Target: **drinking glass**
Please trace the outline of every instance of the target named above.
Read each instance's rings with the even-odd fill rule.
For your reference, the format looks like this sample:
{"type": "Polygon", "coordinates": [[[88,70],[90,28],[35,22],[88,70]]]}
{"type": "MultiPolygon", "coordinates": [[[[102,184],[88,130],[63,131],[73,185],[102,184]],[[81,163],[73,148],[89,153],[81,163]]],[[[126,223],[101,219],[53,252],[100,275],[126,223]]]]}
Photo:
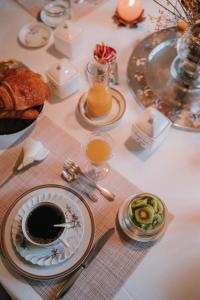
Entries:
{"type": "Polygon", "coordinates": [[[52,1],[45,5],[43,9],[43,16],[44,20],[43,21],[48,25],[55,28],[56,27],[62,22],[66,19],[71,19],[72,13],[71,4],[69,0],[54,0],[56,1],[52,1]]]}
{"type": "Polygon", "coordinates": [[[109,173],[110,167],[108,163],[108,161],[111,157],[112,155],[113,141],[110,135],[104,132],[100,132],[99,131],[92,133],[89,135],[87,140],[83,147],[84,151],[84,153],[88,161],[87,169],[87,173],[93,180],[97,181],[102,179],[109,173]]]}

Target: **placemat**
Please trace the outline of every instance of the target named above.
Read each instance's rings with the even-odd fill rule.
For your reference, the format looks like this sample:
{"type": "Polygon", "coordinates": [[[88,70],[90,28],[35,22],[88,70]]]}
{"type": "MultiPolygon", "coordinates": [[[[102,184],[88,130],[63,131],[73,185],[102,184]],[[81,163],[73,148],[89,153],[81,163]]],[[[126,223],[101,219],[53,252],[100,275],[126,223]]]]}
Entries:
{"type": "MultiPolygon", "coordinates": [[[[118,229],[103,248],[93,262],[84,270],[79,278],[64,298],[70,300],[75,299],[96,300],[104,299],[111,300],[127,278],[136,268],[153,244],[151,243],[142,243],[125,239],[118,229]]],[[[33,138],[42,142],[50,151],[48,158],[38,165],[31,168],[23,173],[19,174],[14,177],[1,188],[0,201],[0,221],[1,223],[7,209],[16,198],[25,191],[38,185],[52,183],[66,185],[60,175],[63,167],[64,160],[69,157],[82,165],[84,161],[79,142],[45,116],[42,116],[32,131],[29,135],[33,138]]],[[[124,199],[131,194],[138,193],[139,189],[122,176],[116,171],[112,169],[110,175],[101,183],[106,187],[117,195],[115,202],[110,202],[98,194],[100,200],[96,203],[93,203],[88,200],[94,215],[96,228],[95,235],[95,240],[110,227],[116,226],[116,220],[117,212],[124,199]]],[[[24,142],[27,137],[23,137],[23,139],[16,145],[9,149],[0,156],[0,181],[9,173],[13,166],[24,142]]],[[[57,281],[55,280],[39,282],[31,280],[27,280],[36,291],[46,300],[52,300],[62,284],[62,280],[57,281]]],[[[168,222],[173,217],[168,214],[168,222]]]]}
{"type": "MultiPolygon", "coordinates": [[[[80,1],[80,3],[77,2],[79,1],[73,1],[71,0],[72,14],[72,18],[75,20],[80,18],[88,14],[98,7],[100,5],[109,0],[88,0],[80,1]]],[[[20,4],[24,9],[30,13],[33,17],[38,18],[38,16],[42,8],[46,4],[52,1],[48,0],[16,0],[16,2],[20,4]]]]}

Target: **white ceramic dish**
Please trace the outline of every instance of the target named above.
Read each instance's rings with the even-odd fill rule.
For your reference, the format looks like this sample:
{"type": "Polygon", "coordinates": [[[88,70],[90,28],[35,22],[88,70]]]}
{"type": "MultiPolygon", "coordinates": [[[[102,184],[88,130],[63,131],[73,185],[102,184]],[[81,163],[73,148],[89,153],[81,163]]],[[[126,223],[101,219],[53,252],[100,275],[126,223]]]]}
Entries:
{"type": "Polygon", "coordinates": [[[39,22],[34,22],[24,26],[20,31],[19,34],[19,40],[23,46],[30,48],[39,48],[44,46],[49,42],[51,35],[51,29],[47,26],[46,25],[39,22]]]}
{"type": "Polygon", "coordinates": [[[73,202],[59,193],[53,191],[48,193],[47,192],[41,193],[30,198],[23,205],[19,210],[16,215],[12,227],[12,240],[15,247],[18,253],[26,260],[34,264],[42,266],[46,266],[55,265],[60,263],[71,257],[79,247],[83,236],[84,224],[84,220],[81,212],[77,204],[73,202]],[[35,245],[28,243],[22,232],[22,220],[25,215],[29,214],[32,209],[42,202],[49,203],[54,203],[58,206],[64,211],[66,218],[67,222],[73,222],[73,219],[76,215],[76,220],[78,221],[77,225],[64,231],[64,239],[68,245],[67,249],[61,242],[58,242],[54,245],[47,247],[39,247],[35,245]]]}
{"type": "Polygon", "coordinates": [[[29,278],[37,280],[46,280],[58,278],[68,275],[81,265],[81,264],[88,255],[93,243],[94,235],[94,218],[88,205],[84,199],[75,191],[69,188],[58,185],[49,184],[49,185],[40,186],[32,189],[26,192],[16,199],[7,212],[4,218],[1,230],[1,246],[3,255],[7,263],[18,272],[22,275],[29,278]],[[21,258],[21,257],[13,246],[11,235],[12,225],[19,209],[31,198],[37,198],[45,193],[56,194],[62,198],[66,199],[66,206],[70,200],[73,204],[79,208],[82,215],[83,225],[83,234],[80,245],[73,255],[68,259],[64,260],[61,264],[51,265],[47,267],[38,266],[30,263],[21,258]]]}
{"type": "Polygon", "coordinates": [[[111,88],[112,100],[113,98],[112,108],[110,112],[106,116],[97,118],[91,118],[88,114],[86,109],[87,93],[83,94],[80,99],[78,103],[77,109],[82,120],[88,125],[94,128],[96,128],[107,127],[116,123],[123,117],[126,108],[126,104],[125,100],[123,96],[118,90],[111,88]]]}
{"type": "Polygon", "coordinates": [[[62,59],[57,63],[52,65],[48,70],[46,74],[47,74],[48,80],[52,89],[52,90],[58,97],[62,99],[67,97],[76,92],[80,87],[80,75],[74,66],[66,59],[62,59]]]}
{"type": "Polygon", "coordinates": [[[54,40],[55,48],[61,53],[69,58],[74,58],[79,56],[80,54],[80,49],[82,48],[83,36],[83,31],[81,27],[80,28],[80,23],[65,21],[58,25],[54,32],[54,40]]]}

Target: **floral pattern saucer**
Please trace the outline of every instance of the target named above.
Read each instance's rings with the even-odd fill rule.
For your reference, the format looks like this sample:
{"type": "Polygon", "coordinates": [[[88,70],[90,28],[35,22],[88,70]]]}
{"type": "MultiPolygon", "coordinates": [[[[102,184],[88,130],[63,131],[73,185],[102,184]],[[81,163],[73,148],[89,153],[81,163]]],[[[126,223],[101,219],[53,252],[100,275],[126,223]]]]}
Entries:
{"type": "Polygon", "coordinates": [[[28,199],[18,211],[13,221],[11,235],[13,244],[18,254],[22,257],[27,261],[33,264],[41,266],[49,266],[58,264],[70,258],[76,251],[79,247],[82,239],[83,233],[83,218],[80,210],[77,205],[70,200],[63,196],[55,192],[49,193],[44,192],[44,193],[34,196],[28,199]],[[67,223],[71,223],[70,227],[65,229],[64,236],[66,243],[70,246],[66,247],[59,241],[51,246],[45,247],[41,247],[33,245],[28,242],[24,236],[22,232],[22,220],[23,216],[33,209],[37,204],[43,202],[47,202],[54,203],[58,206],[65,212],[67,223]]]}

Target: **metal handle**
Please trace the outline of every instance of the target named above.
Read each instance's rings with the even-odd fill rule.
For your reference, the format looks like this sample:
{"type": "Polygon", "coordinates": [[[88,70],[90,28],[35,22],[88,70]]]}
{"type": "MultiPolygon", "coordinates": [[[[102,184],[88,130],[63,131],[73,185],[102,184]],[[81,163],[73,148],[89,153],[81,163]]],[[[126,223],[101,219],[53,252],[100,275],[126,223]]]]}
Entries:
{"type": "Polygon", "coordinates": [[[92,202],[96,202],[98,201],[98,197],[93,193],[86,191],[83,186],[80,182],[75,175],[71,175],[66,172],[68,171],[63,170],[62,173],[62,177],[69,183],[74,181],[77,180],[78,184],[81,188],[81,191],[80,192],[85,194],[92,202]]]}
{"type": "Polygon", "coordinates": [[[4,180],[0,182],[0,188],[4,186],[4,185],[16,174],[12,171],[4,180]]]}
{"type": "Polygon", "coordinates": [[[114,201],[115,197],[115,194],[114,194],[105,188],[101,186],[95,182],[84,173],[85,172],[80,171],[81,175],[85,177],[95,188],[99,190],[99,191],[106,199],[110,201],[114,201]]]}
{"type": "Polygon", "coordinates": [[[56,298],[57,299],[59,299],[63,297],[65,293],[69,291],[69,290],[75,282],[80,275],[84,268],[82,265],[70,278],[63,286],[59,292],[57,293],[56,298]]]}

